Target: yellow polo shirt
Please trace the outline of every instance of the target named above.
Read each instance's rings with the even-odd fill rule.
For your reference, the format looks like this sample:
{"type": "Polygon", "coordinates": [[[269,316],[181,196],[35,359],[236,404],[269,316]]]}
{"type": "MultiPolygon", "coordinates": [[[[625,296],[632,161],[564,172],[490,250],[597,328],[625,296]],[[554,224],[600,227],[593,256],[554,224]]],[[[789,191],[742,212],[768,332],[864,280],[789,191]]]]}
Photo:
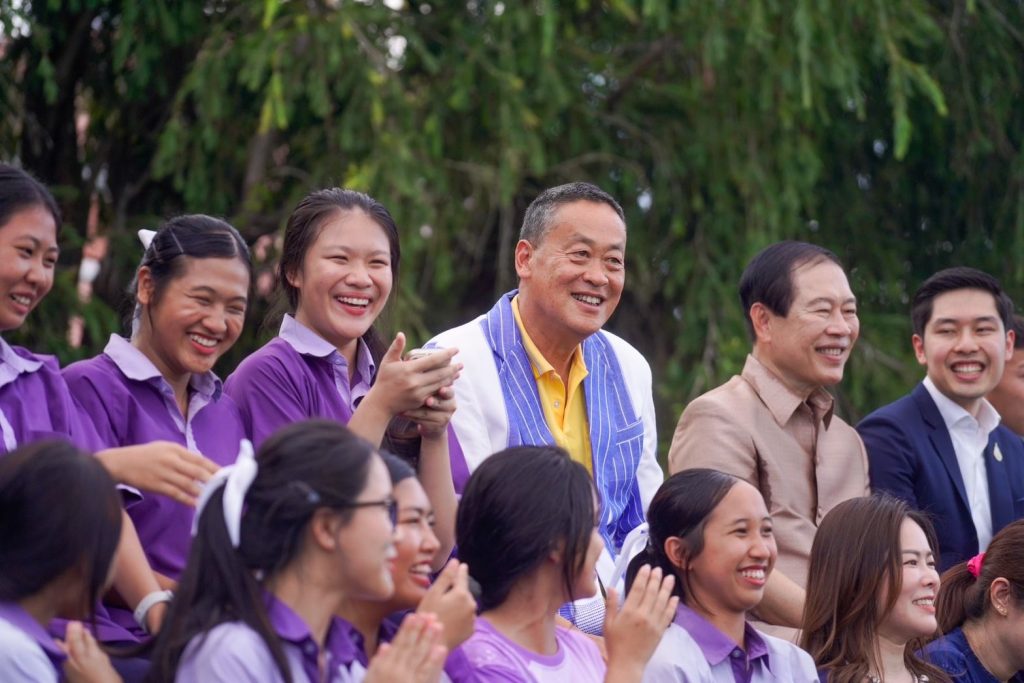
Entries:
{"type": "Polygon", "coordinates": [[[573,460],[585,466],[592,476],[592,455],[585,399],[582,383],[588,372],[584,359],[581,346],[577,346],[572,357],[567,388],[553,367],[542,355],[524,327],[519,311],[518,295],[512,299],[511,306],[527,354],[530,360],[546,422],[557,444],[568,452],[573,460]]]}

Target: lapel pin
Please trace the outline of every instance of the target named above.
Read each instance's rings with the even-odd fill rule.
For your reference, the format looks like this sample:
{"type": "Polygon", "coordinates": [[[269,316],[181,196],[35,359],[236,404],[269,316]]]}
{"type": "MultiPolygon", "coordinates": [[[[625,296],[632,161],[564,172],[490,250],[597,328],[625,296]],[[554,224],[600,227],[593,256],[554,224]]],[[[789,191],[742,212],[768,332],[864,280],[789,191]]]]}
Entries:
{"type": "Polygon", "coordinates": [[[994,457],[997,462],[1003,462],[1003,455],[1000,448],[998,442],[994,448],[994,457]]]}

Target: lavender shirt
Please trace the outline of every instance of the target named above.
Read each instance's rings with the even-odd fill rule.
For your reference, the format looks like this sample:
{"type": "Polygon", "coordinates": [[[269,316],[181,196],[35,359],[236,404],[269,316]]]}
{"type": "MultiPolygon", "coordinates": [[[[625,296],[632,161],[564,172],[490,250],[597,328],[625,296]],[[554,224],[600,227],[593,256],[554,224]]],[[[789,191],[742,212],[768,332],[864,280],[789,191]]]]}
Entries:
{"type": "Polygon", "coordinates": [[[817,683],[818,676],[811,656],[790,642],[759,632],[748,622],[745,627],[744,641],[747,647],[746,651],[695,611],[680,603],[675,618],[667,630],[644,672],[643,683],[758,683],[768,681],[777,681],[791,683],[817,683]]]}
{"type": "Polygon", "coordinates": [[[56,359],[48,356],[38,356],[20,347],[12,347],[0,337],[0,454],[15,450],[18,446],[48,438],[63,438],[86,450],[93,451],[99,448],[100,442],[91,424],[82,417],[60,372],[56,359]]]}
{"type": "Polygon", "coordinates": [[[319,417],[348,423],[358,403],[369,390],[376,370],[369,349],[361,339],[358,344],[357,366],[350,382],[347,361],[334,346],[289,315],[285,315],[278,336],[241,362],[225,384],[225,390],[238,404],[246,432],[257,447],[278,429],[294,422],[319,417]]]}
{"type": "MultiPolygon", "coordinates": [[[[105,448],[143,444],[158,440],[175,442],[203,455],[221,466],[233,463],[244,435],[238,410],[233,401],[222,393],[220,380],[212,373],[191,376],[188,414],[182,416],[171,387],[149,359],[122,337],[113,334],[103,353],[91,359],[75,363],[64,369],[64,376],[82,411],[90,417],[105,448]]],[[[150,566],[156,571],[176,580],[184,568],[191,542],[190,532],[194,509],[164,496],[151,494],[128,504],[127,510],[134,523],[150,566]]],[[[128,610],[107,606],[111,618],[138,637],[143,635],[128,610]]]]}
{"type": "Polygon", "coordinates": [[[606,672],[606,666],[596,645],[579,632],[556,626],[557,653],[549,656],[538,654],[521,647],[501,634],[484,618],[478,617],[473,635],[450,655],[445,667],[445,672],[453,683],[566,683],[602,683],[606,672]]]}
{"type": "Polygon", "coordinates": [[[56,683],[61,675],[62,667],[66,657],[43,627],[16,603],[0,602],[0,676],[5,683],[56,683]]]}
{"type": "MultiPolygon", "coordinates": [[[[258,633],[242,622],[226,622],[215,627],[205,634],[194,637],[184,651],[175,677],[175,681],[191,683],[195,681],[214,683],[279,683],[283,680],[266,643],[258,633]]],[[[305,622],[284,603],[267,594],[266,605],[271,626],[281,641],[293,683],[354,683],[360,680],[365,669],[355,661],[355,645],[347,637],[348,631],[339,619],[333,619],[326,636],[325,676],[321,677],[318,664],[320,651],[305,622]]]]}

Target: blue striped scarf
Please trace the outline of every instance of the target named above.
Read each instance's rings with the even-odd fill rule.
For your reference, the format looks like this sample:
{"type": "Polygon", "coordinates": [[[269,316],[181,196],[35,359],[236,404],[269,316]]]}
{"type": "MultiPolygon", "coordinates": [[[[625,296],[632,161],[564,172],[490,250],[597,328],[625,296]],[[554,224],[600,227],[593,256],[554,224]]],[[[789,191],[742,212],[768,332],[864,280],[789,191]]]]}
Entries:
{"type": "MultiPolygon", "coordinates": [[[[583,357],[589,373],[583,382],[590,433],[594,478],[601,500],[600,532],[609,550],[615,555],[628,532],[645,521],[636,475],[643,448],[644,425],[632,405],[618,359],[610,342],[601,331],[582,341],[583,357]]],[[[509,302],[518,292],[514,290],[502,296],[481,322],[485,336],[495,356],[499,381],[504,397],[509,426],[508,446],[556,444],[545,419],[534,374],[509,302]]]]}

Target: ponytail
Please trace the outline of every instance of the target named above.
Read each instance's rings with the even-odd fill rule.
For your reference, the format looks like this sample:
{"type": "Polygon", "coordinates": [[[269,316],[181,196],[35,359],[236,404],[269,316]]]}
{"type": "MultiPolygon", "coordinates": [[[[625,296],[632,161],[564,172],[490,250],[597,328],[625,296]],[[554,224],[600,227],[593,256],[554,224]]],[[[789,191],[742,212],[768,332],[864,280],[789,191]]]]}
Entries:
{"type": "Polygon", "coordinates": [[[1018,603],[1024,605],[1024,520],[1018,520],[1003,528],[992,540],[987,550],[968,561],[955,565],[943,574],[936,602],[936,611],[940,632],[947,633],[961,626],[966,622],[982,619],[992,607],[989,595],[992,582],[1001,577],[1010,584],[1011,595],[1018,603]]]}
{"type": "Polygon", "coordinates": [[[322,508],[348,510],[364,488],[375,451],[372,446],[335,421],[311,420],[288,425],[263,443],[255,459],[259,467],[247,488],[243,484],[240,498],[231,505],[232,528],[239,532],[233,538],[225,517],[225,491],[231,487],[237,468],[226,477],[226,485],[211,479],[214,488],[200,510],[191,551],[176,594],[155,645],[149,681],[172,681],[184,651],[195,638],[200,648],[206,633],[225,622],[242,622],[263,638],[285,683],[292,683],[289,666],[281,643],[267,615],[265,583],[290,566],[301,554],[306,529],[315,512],[322,508]]]}
{"type": "MultiPolygon", "coordinates": [[[[648,565],[652,568],[661,568],[664,576],[674,575],[678,574],[678,569],[669,562],[664,554],[655,552],[650,543],[629,561],[625,576],[625,589],[627,593],[630,591],[637,574],[644,565],[648,565]]],[[[673,589],[673,595],[680,597],[680,601],[685,596],[681,581],[676,580],[673,589]]]]}
{"type": "MultiPolygon", "coordinates": [[[[192,544],[190,555],[156,643],[147,681],[174,681],[177,668],[185,649],[197,634],[206,634],[220,623],[231,621],[241,621],[254,630],[264,641],[284,682],[293,683],[287,659],[267,613],[263,592],[252,571],[245,565],[239,552],[233,547],[223,513],[224,486],[220,486],[211,495],[198,521],[197,535],[192,544]]],[[[196,647],[203,647],[201,639],[196,647]]]]}

